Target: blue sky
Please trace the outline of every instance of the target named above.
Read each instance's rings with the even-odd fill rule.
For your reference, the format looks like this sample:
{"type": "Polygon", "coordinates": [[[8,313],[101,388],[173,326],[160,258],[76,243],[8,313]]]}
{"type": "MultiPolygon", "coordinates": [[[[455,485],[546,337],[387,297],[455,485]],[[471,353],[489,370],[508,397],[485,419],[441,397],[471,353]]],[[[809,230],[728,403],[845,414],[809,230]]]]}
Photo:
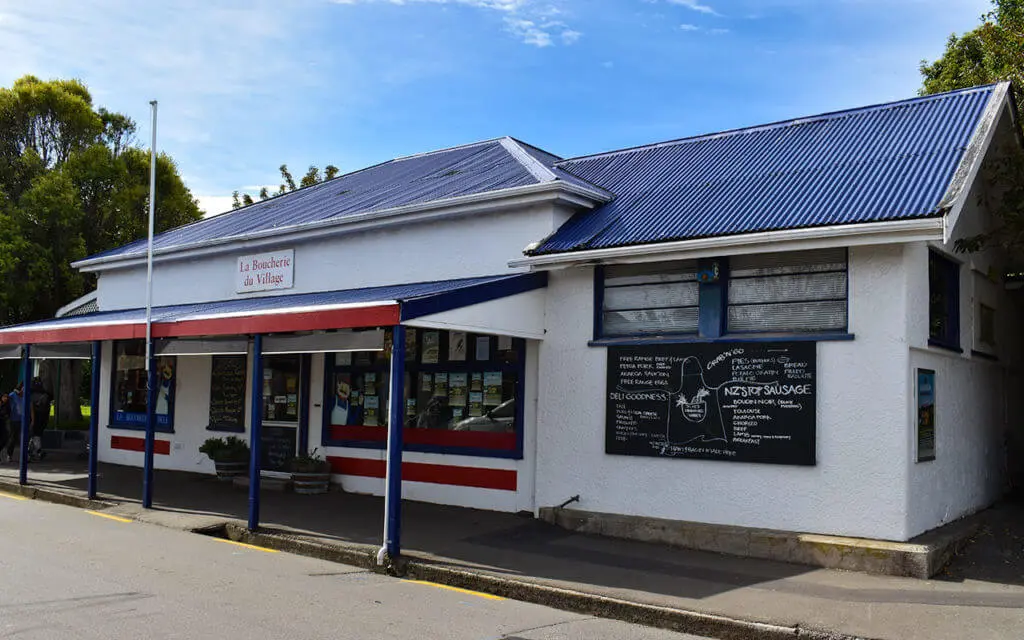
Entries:
{"type": "Polygon", "coordinates": [[[0,0],[0,86],[24,75],[82,78],[99,105],[131,115],[140,123],[140,139],[149,140],[148,100],[160,100],[158,148],[172,154],[192,191],[211,214],[229,208],[231,191],[278,184],[277,166],[285,161],[299,175],[310,164],[334,164],[347,171],[395,157],[509,134],[566,157],[908,97],[919,88],[918,62],[940,55],[948,34],[973,29],[989,0],[274,0],[146,0],[0,0]]]}

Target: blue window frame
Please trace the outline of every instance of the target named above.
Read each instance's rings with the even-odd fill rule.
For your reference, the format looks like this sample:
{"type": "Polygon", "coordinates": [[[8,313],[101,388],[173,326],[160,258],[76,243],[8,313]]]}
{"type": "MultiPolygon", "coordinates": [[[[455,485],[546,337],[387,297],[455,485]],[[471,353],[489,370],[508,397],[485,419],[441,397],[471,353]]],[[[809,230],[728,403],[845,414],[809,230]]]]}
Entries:
{"type": "MultiPolygon", "coordinates": [[[[524,420],[523,408],[525,340],[454,331],[406,328],[407,343],[404,388],[404,450],[500,458],[521,459],[523,454],[524,420]]],[[[386,443],[390,385],[390,329],[386,334],[384,351],[326,354],[325,363],[322,441],[325,446],[384,448],[386,443]]]]}
{"type": "Polygon", "coordinates": [[[595,342],[658,340],[695,341],[757,339],[764,336],[795,337],[848,338],[848,258],[846,248],[797,252],[760,254],[667,263],[598,266],[595,270],[595,342]]]}
{"type": "Polygon", "coordinates": [[[929,251],[929,345],[960,351],[960,265],[935,251],[929,251]]]}
{"type": "MultiPolygon", "coordinates": [[[[110,429],[145,430],[147,413],[147,390],[148,384],[145,359],[145,342],[141,340],[115,341],[111,377],[110,429]]],[[[158,384],[155,428],[156,432],[173,433],[174,407],[176,380],[176,358],[172,356],[161,356],[156,358],[158,384]]]]}

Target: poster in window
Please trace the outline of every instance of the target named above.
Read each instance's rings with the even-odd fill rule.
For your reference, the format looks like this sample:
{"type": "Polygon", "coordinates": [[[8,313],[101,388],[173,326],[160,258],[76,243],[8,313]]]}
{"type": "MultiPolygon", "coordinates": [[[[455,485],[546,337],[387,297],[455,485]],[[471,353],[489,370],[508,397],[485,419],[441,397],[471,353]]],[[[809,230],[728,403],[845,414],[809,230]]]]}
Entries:
{"type": "Polygon", "coordinates": [[[298,402],[298,395],[290,392],[287,396],[287,405],[286,414],[291,417],[297,416],[298,402]]]}
{"type": "Polygon", "coordinates": [[[350,373],[336,373],[335,378],[335,394],[330,407],[330,417],[332,426],[363,425],[363,409],[358,391],[353,386],[350,373]]]}
{"type": "Polygon", "coordinates": [[[365,410],[365,414],[364,425],[369,426],[379,426],[379,398],[376,396],[364,396],[365,410]]]}
{"type": "Polygon", "coordinates": [[[935,371],[926,369],[917,369],[917,461],[921,462],[934,460],[936,456],[935,437],[935,371]]]}
{"type": "Polygon", "coordinates": [[[373,352],[365,351],[359,351],[355,352],[354,359],[354,364],[357,366],[371,366],[371,356],[373,352]]]}
{"type": "Polygon", "coordinates": [[[454,331],[449,333],[449,361],[465,361],[467,350],[467,336],[466,332],[454,331]]]}
{"type": "Polygon", "coordinates": [[[483,415],[483,392],[471,392],[469,394],[469,413],[470,417],[479,417],[483,415]]]}
{"type": "Polygon", "coordinates": [[[432,374],[428,373],[421,373],[420,376],[421,383],[420,386],[422,392],[430,394],[433,392],[433,378],[432,374]]]}
{"type": "Polygon", "coordinates": [[[433,397],[446,397],[448,393],[448,373],[439,373],[434,375],[434,388],[433,397]]]}
{"type": "Polygon", "coordinates": [[[405,359],[408,361],[415,361],[417,352],[417,330],[414,328],[408,328],[406,331],[406,346],[405,359]]]}
{"type": "Polygon", "coordinates": [[[485,372],[484,377],[484,395],[483,404],[488,407],[500,405],[502,401],[502,372],[485,372]]]}
{"type": "Polygon", "coordinates": [[[512,338],[509,336],[498,336],[498,346],[497,348],[499,352],[503,352],[512,350],[512,338]]]}
{"type": "Polygon", "coordinates": [[[338,352],[336,355],[336,364],[339,366],[351,366],[352,362],[352,352],[346,352],[338,352]]]}
{"type": "Polygon", "coordinates": [[[477,392],[483,392],[483,377],[481,373],[472,373],[470,377],[471,377],[470,387],[470,391],[477,392]]]}
{"type": "Polygon", "coordinates": [[[422,363],[427,364],[437,364],[439,360],[440,338],[439,332],[435,331],[425,331],[423,334],[422,363]]]}
{"type": "Polygon", "coordinates": [[[456,407],[465,407],[467,400],[467,373],[451,373],[449,380],[449,406],[456,407]]]}
{"type": "Polygon", "coordinates": [[[376,380],[376,372],[367,372],[364,377],[364,384],[363,393],[367,396],[373,396],[377,395],[376,380]]]}
{"type": "Polygon", "coordinates": [[[406,417],[414,417],[417,413],[417,398],[408,398],[406,402],[406,417]]]}
{"type": "Polygon", "coordinates": [[[490,360],[490,338],[487,336],[480,336],[476,338],[475,348],[476,360],[479,361],[485,361],[490,360]]]}

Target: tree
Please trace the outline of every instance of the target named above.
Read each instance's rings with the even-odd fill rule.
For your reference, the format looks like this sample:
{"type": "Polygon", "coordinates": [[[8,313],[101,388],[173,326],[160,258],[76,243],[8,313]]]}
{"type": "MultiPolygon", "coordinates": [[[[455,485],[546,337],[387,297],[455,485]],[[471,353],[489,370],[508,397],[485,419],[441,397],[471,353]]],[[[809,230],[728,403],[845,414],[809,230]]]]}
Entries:
{"type": "MultiPolygon", "coordinates": [[[[326,165],[323,176],[315,165],[311,165],[297,186],[296,183],[286,164],[282,164],[279,168],[282,179],[282,183],[276,193],[271,194],[266,186],[261,188],[258,195],[260,201],[302,188],[312,186],[335,178],[339,172],[338,166],[326,165]]],[[[251,195],[234,191],[232,195],[232,208],[236,209],[253,204],[255,201],[251,195]]]]}
{"type": "MultiPolygon", "coordinates": [[[[950,35],[943,57],[931,63],[922,62],[920,68],[923,78],[923,95],[1001,81],[1011,80],[1016,94],[1018,124],[1024,121],[1024,48],[1024,0],[993,0],[992,9],[981,17],[982,25],[960,36],[950,35]]],[[[993,151],[982,169],[980,177],[986,186],[983,197],[986,206],[994,215],[997,223],[994,229],[986,233],[957,241],[957,249],[961,251],[976,251],[988,246],[1006,247],[1015,261],[1024,263],[1024,160],[1019,146],[1012,144],[993,151]]]]}
{"type": "MultiPolygon", "coordinates": [[[[16,80],[10,89],[0,87],[0,323],[7,324],[52,317],[59,308],[94,287],[94,276],[75,272],[68,263],[144,237],[147,232],[150,154],[136,145],[136,125],[128,116],[95,107],[86,85],[77,80],[43,80],[29,75],[16,80]]],[[[156,229],[164,230],[201,219],[202,214],[171,158],[161,153],[157,160],[156,229]]],[[[77,363],[63,367],[62,385],[50,384],[62,397],[75,398],[83,370],[77,363]]],[[[80,419],[78,402],[62,402],[60,420],[80,419]]],[[[42,375],[53,380],[56,367],[42,368],[42,375]]]]}

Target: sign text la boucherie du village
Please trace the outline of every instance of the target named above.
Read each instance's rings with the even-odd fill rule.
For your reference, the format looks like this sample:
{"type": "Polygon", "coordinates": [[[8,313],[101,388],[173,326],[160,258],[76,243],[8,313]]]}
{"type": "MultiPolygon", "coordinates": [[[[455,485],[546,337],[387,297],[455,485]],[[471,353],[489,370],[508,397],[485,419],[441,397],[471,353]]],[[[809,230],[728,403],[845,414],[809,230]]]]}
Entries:
{"type": "Polygon", "coordinates": [[[275,252],[243,256],[238,258],[236,273],[236,292],[243,293],[279,289],[288,289],[294,286],[294,249],[289,249],[275,252]]]}

